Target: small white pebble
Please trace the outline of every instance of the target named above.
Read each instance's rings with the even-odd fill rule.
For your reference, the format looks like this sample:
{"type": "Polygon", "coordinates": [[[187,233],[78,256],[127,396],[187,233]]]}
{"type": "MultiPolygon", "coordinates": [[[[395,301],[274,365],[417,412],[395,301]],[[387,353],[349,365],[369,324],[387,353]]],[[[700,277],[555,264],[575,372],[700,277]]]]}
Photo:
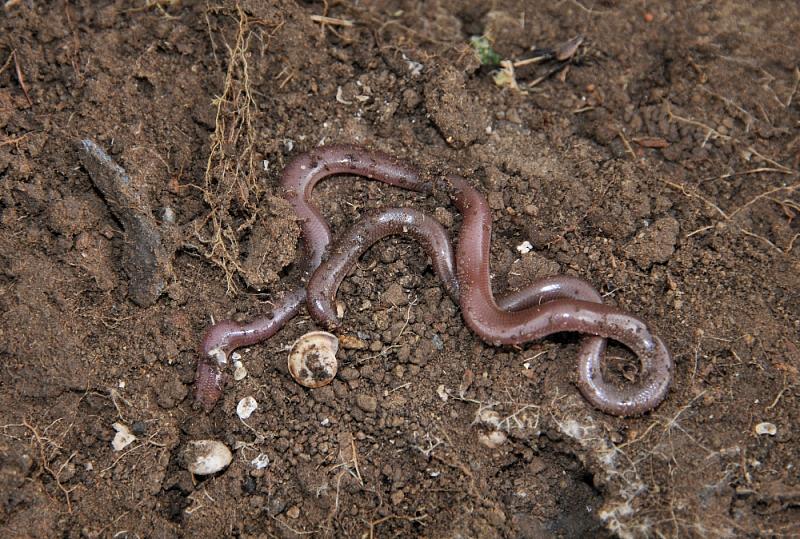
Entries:
{"type": "Polygon", "coordinates": [[[270,162],[268,162],[270,161],[265,159],[262,163],[264,172],[265,171],[268,171],[270,162]]]}
{"type": "Polygon", "coordinates": [[[260,469],[264,469],[270,464],[270,460],[267,454],[260,454],[251,461],[251,463],[255,468],[260,469]]]}
{"type": "Polygon", "coordinates": [[[248,419],[257,408],[258,406],[257,402],[251,395],[240,400],[236,407],[237,415],[242,419],[248,419]]]}
{"type": "Polygon", "coordinates": [[[770,422],[762,422],[755,426],[755,432],[759,435],[767,435],[774,436],[777,431],[776,425],[770,422]]]}
{"type": "Polygon", "coordinates": [[[230,357],[233,362],[240,360],[242,356],[241,355],[239,352],[233,352],[230,357]]]}
{"type": "Polygon", "coordinates": [[[329,418],[326,417],[320,422],[321,426],[326,426],[330,425],[330,421],[329,418]]]}
{"type": "Polygon", "coordinates": [[[440,399],[445,402],[449,399],[449,395],[444,385],[442,384],[437,387],[437,393],[440,399]]]}
{"type": "Polygon", "coordinates": [[[429,473],[430,477],[431,477],[435,478],[440,476],[441,472],[437,471],[432,471],[429,473]]]}
{"type": "Polygon", "coordinates": [[[517,246],[516,245],[516,250],[521,254],[525,254],[530,253],[533,247],[531,243],[526,240],[517,246]]]}
{"type": "Polygon", "coordinates": [[[121,380],[118,383],[118,387],[121,388],[125,388],[126,384],[125,381],[121,380]]]}
{"type": "Polygon", "coordinates": [[[137,439],[137,437],[131,433],[128,427],[121,423],[115,423],[111,426],[117,431],[112,441],[112,446],[115,451],[120,451],[137,439]]]}

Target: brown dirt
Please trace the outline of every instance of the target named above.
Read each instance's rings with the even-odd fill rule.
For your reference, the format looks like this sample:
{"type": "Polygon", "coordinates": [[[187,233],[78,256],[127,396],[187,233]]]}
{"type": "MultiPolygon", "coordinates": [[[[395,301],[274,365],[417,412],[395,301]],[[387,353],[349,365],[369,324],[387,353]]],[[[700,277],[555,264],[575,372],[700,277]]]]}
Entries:
{"type": "MultiPolygon", "coordinates": [[[[540,2],[327,2],[242,0],[240,5],[196,2],[41,2],[5,1],[0,22],[0,423],[0,525],[3,537],[425,536],[429,537],[788,536],[800,530],[799,344],[800,321],[800,103],[797,37],[800,33],[798,2],[540,2]],[[249,376],[231,386],[210,416],[191,406],[197,342],[211,318],[253,319],[296,280],[290,266],[299,233],[275,186],[286,160],[324,141],[363,143],[437,171],[467,174],[488,196],[495,218],[492,267],[497,291],[555,272],[578,274],[596,284],[608,301],[647,319],[677,359],[674,388],[656,412],[636,420],[608,417],[587,406],[574,387],[576,339],[559,338],[508,349],[489,348],[464,328],[456,307],[445,297],[419,248],[404,239],[387,240],[368,254],[339,292],[348,325],[368,347],[341,351],[342,366],[334,384],[312,392],[296,385],[287,374],[285,346],[314,325],[301,315],[269,342],[240,352],[249,376]],[[94,139],[142,185],[157,218],[171,207],[179,243],[166,293],[148,309],[131,302],[123,260],[124,230],[80,163],[76,141],[94,139]],[[484,32],[503,58],[519,59],[532,47],[553,47],[579,34],[587,38],[566,70],[545,78],[525,93],[494,83],[490,69],[480,66],[467,42],[484,32]],[[187,440],[211,438],[235,450],[232,466],[211,478],[192,478],[178,458],[187,440]],[[139,438],[119,453],[111,448],[115,422],[128,425],[139,438]],[[246,423],[235,417],[236,402],[251,394],[260,406],[246,423]],[[765,420],[778,426],[774,437],[753,432],[765,420]],[[250,461],[263,452],[270,466],[257,471],[250,461]],[[522,256],[514,248],[527,239],[534,251],[522,256]],[[322,24],[317,15],[351,22],[322,24]]],[[[445,201],[426,198],[347,177],[321,185],[316,197],[337,232],[368,208],[407,203],[433,213],[456,234],[460,217],[445,201]]],[[[549,62],[516,70],[522,88],[556,66],[549,62]]],[[[630,376],[630,358],[609,356],[609,372],[630,376]]]]}

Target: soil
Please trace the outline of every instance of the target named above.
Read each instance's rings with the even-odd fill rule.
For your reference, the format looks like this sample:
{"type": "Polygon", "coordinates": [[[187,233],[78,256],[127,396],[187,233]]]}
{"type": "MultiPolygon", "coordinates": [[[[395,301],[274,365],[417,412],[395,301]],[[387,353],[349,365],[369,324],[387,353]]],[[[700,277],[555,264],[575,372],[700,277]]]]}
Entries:
{"type": "MultiPolygon", "coordinates": [[[[798,56],[800,6],[797,2],[441,1],[322,2],[240,0],[240,4],[179,1],[45,2],[10,0],[0,14],[0,198],[0,525],[3,537],[376,537],[797,536],[800,525],[800,337],[800,102],[798,56]],[[286,372],[287,345],[315,326],[303,312],[268,342],[239,351],[247,376],[231,383],[210,415],[195,406],[191,395],[200,337],[212,319],[252,320],[299,282],[293,265],[300,233],[276,186],[283,164],[303,150],[338,141],[360,144],[411,161],[432,174],[465,174],[486,194],[495,215],[491,265],[498,293],[553,273],[577,274],[595,284],[607,301],[643,318],[668,345],[676,361],[673,387],[663,405],[641,418],[616,418],[592,409],[575,389],[577,337],[565,336],[503,349],[484,344],[467,330],[419,247],[404,238],[387,239],[367,253],[339,292],[353,346],[339,350],[340,368],[333,384],[313,391],[298,386],[286,372]],[[171,253],[165,286],[134,303],[128,232],[118,208],[149,209],[171,253]],[[80,139],[92,139],[131,175],[143,200],[141,208],[106,199],[81,162],[80,139]],[[191,476],[179,456],[189,440],[218,439],[234,452],[230,467],[212,476],[191,476]],[[469,41],[482,34],[500,58],[516,61],[584,37],[575,54],[520,66],[496,79],[497,66],[481,65],[469,41]],[[115,423],[137,437],[130,446],[114,451],[115,423]],[[246,421],[236,417],[236,404],[250,395],[259,406],[246,421]]],[[[336,234],[369,208],[408,204],[436,215],[456,238],[461,217],[446,199],[426,198],[357,178],[340,177],[321,184],[314,195],[336,234]]],[[[611,347],[605,369],[619,380],[636,377],[636,363],[623,349],[611,347]]]]}

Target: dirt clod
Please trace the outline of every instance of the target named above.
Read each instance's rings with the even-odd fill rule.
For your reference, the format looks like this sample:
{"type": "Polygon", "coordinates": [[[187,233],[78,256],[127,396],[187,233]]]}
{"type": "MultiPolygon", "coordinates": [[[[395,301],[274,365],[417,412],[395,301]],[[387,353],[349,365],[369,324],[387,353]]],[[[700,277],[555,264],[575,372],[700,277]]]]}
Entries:
{"type": "Polygon", "coordinates": [[[643,269],[648,269],[655,263],[663,263],[669,260],[674,253],[680,227],[679,223],[674,218],[666,217],[657,220],[650,226],[646,228],[624,247],[624,251],[627,257],[643,269]]]}

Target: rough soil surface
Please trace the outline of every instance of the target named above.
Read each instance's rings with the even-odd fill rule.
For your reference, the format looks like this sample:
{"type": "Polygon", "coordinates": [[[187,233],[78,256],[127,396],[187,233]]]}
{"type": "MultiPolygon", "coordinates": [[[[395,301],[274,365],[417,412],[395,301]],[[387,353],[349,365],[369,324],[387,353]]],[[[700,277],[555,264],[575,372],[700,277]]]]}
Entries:
{"type": "MultiPolygon", "coordinates": [[[[800,528],[800,177],[799,4],[795,2],[443,1],[312,2],[241,0],[239,4],[178,1],[48,2],[10,0],[0,10],[0,535],[4,537],[544,537],[676,537],[791,536],[800,528]],[[302,389],[286,373],[287,345],[315,326],[303,313],[267,343],[239,351],[248,376],[232,384],[209,416],[194,406],[191,394],[200,337],[212,319],[253,320],[298,281],[293,262],[300,230],[281,198],[276,179],[289,158],[320,143],[355,142],[408,160],[433,173],[461,173],[485,193],[494,213],[492,268],[497,292],[555,273],[577,274],[595,284],[607,301],[640,316],[665,340],[676,361],[674,385],[665,402],[651,414],[633,420],[608,416],[590,407],[575,389],[577,338],[559,337],[514,348],[488,347],[466,329],[418,246],[403,238],[386,240],[367,254],[339,291],[353,347],[339,350],[340,370],[333,384],[317,390],[302,389]],[[81,164],[78,140],[93,139],[133,178],[156,225],[176,244],[163,293],[147,308],[133,302],[125,224],[81,164]],[[481,66],[468,40],[483,33],[501,58],[514,61],[581,35],[585,40],[566,62],[528,63],[496,80],[493,66],[481,66]],[[211,477],[191,476],[180,457],[189,440],[220,440],[234,452],[230,467],[211,477]],[[137,440],[118,452],[112,448],[116,422],[127,427],[137,440]],[[259,406],[246,421],[236,417],[236,404],[250,395],[259,406]],[[762,422],[775,424],[774,434],[756,434],[762,422]],[[270,460],[263,469],[251,463],[261,454],[270,460]],[[527,240],[533,249],[525,255],[515,248],[527,240]]],[[[432,213],[457,237],[460,217],[450,203],[343,176],[321,184],[315,196],[336,233],[369,208],[408,204],[432,213]]],[[[606,363],[609,377],[635,378],[637,365],[622,348],[611,347],[606,363]]]]}

